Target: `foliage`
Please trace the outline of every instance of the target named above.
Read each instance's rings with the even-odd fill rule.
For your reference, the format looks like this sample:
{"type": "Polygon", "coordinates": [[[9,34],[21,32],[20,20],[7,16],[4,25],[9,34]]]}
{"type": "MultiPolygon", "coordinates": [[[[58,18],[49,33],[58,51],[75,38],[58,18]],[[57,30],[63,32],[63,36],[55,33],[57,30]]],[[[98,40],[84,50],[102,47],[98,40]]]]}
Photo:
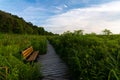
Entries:
{"type": "Polygon", "coordinates": [[[47,35],[53,35],[53,33],[45,31],[43,27],[36,27],[38,26],[34,25],[30,22],[27,22],[22,18],[17,17],[19,16],[13,15],[11,14],[0,10],[0,24],[1,22],[0,27],[0,33],[6,33],[15,34],[13,33],[18,34],[32,34],[47,35]]]}
{"type": "Polygon", "coordinates": [[[104,35],[111,35],[112,33],[110,30],[106,29],[102,31],[104,35]]]}
{"type": "Polygon", "coordinates": [[[53,44],[57,52],[64,61],[65,61],[69,68],[70,72],[71,75],[73,80],[119,80],[120,78],[120,43],[120,35],[108,35],[110,36],[104,35],[84,35],[81,34],[77,35],[74,33],[68,32],[70,33],[65,33],[59,36],[57,36],[49,37],[50,42],[53,44]]]}
{"type": "MultiPolygon", "coordinates": [[[[7,74],[7,80],[32,80],[36,79],[34,80],[39,80],[39,79],[41,76],[40,70],[40,66],[39,65],[41,64],[35,63],[33,64],[35,65],[31,65],[30,63],[25,63],[23,62],[23,58],[21,54],[21,51],[30,46],[31,44],[35,50],[39,50],[41,55],[41,53],[43,53],[47,52],[46,51],[47,40],[46,39],[44,36],[26,35],[16,35],[0,34],[0,67],[4,67],[7,66],[9,70],[9,72],[7,74]]],[[[3,70],[0,69],[0,73],[4,74],[5,75],[6,75],[5,70],[1,69],[3,70]]],[[[4,80],[5,78],[4,76],[0,76],[0,80],[4,80]]]]}

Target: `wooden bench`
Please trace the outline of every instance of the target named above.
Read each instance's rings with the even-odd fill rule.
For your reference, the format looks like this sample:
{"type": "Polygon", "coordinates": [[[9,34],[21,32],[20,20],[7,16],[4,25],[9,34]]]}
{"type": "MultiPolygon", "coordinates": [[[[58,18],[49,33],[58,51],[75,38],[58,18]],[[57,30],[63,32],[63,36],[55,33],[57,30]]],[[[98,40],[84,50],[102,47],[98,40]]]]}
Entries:
{"type": "Polygon", "coordinates": [[[33,47],[31,45],[30,47],[26,49],[23,51],[22,50],[22,55],[25,60],[29,62],[34,61],[35,61],[38,55],[39,51],[33,51],[33,47]]]}

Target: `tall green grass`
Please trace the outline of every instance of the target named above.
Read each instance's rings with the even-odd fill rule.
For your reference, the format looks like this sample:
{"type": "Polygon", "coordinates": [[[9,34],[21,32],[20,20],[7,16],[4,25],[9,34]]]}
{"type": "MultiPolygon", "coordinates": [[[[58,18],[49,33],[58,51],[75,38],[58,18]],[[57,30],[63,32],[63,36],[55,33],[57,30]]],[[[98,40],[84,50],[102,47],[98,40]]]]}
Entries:
{"type": "Polygon", "coordinates": [[[57,52],[64,61],[65,61],[69,68],[70,72],[70,74],[73,80],[120,80],[120,35],[112,35],[108,36],[100,35],[84,35],[66,34],[62,34],[64,35],[49,38],[50,41],[54,46],[57,52]]]}
{"type": "MultiPolygon", "coordinates": [[[[40,51],[39,54],[42,54],[46,52],[47,48],[47,41],[45,37],[44,36],[28,35],[12,35],[4,34],[0,34],[0,67],[2,67],[7,66],[9,69],[7,76],[7,80],[36,80],[40,78],[41,77],[40,68],[39,64],[35,63],[36,64],[32,65],[29,63],[25,63],[23,62],[23,58],[21,54],[21,51],[32,45],[34,49],[34,50],[38,50],[40,51]]],[[[6,78],[0,75],[0,80],[4,80],[6,78]]],[[[0,73],[5,74],[6,74],[4,70],[0,70],[0,73]]]]}

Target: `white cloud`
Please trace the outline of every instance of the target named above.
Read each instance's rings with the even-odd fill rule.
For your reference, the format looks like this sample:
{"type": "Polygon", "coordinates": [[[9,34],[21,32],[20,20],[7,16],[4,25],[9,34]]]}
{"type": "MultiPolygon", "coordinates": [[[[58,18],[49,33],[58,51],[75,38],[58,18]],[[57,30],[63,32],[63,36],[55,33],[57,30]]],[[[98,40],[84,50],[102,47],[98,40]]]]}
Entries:
{"type": "Polygon", "coordinates": [[[65,5],[63,5],[66,9],[68,6],[64,4],[65,5]]]}
{"type": "Polygon", "coordinates": [[[43,12],[47,11],[47,9],[39,7],[29,6],[27,7],[23,10],[20,12],[16,12],[15,14],[19,15],[19,16],[24,18],[27,22],[31,22],[36,25],[41,24],[39,23],[43,23],[43,20],[41,19],[46,19],[44,18],[49,17],[43,12]]]}
{"type": "Polygon", "coordinates": [[[63,10],[63,7],[57,7],[55,8],[61,11],[63,10]]]}
{"type": "Polygon", "coordinates": [[[56,8],[56,10],[52,11],[56,13],[62,12],[65,8],[69,8],[68,7],[65,3],[64,5],[57,6],[55,7],[56,6],[52,6],[56,8]]]}
{"type": "Polygon", "coordinates": [[[72,31],[74,30],[81,29],[88,33],[90,32],[94,32],[99,33],[104,29],[106,28],[111,30],[114,33],[119,33],[120,31],[120,8],[119,10],[120,6],[120,1],[115,1],[108,3],[99,5],[95,5],[87,8],[83,8],[73,9],[67,12],[62,14],[56,15],[50,18],[45,22],[47,23],[43,25],[46,26],[45,29],[56,33],[63,33],[63,32],[68,30],[72,31]]]}
{"type": "Polygon", "coordinates": [[[23,10],[26,12],[31,12],[35,11],[36,12],[41,11],[45,11],[46,9],[40,7],[36,7],[30,6],[25,9],[23,10]]]}

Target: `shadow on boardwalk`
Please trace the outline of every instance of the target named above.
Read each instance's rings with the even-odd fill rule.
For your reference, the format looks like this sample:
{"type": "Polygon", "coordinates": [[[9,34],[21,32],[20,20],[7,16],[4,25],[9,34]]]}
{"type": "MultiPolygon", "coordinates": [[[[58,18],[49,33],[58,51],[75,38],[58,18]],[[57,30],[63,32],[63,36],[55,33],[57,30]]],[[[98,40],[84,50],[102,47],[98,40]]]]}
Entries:
{"type": "Polygon", "coordinates": [[[42,80],[70,80],[68,79],[67,70],[67,66],[65,64],[59,57],[56,53],[54,49],[50,43],[48,43],[48,48],[47,46],[48,51],[47,49],[47,54],[43,55],[39,55],[38,62],[40,62],[42,66],[41,69],[42,67],[41,72],[43,75],[44,76],[42,80]]]}

